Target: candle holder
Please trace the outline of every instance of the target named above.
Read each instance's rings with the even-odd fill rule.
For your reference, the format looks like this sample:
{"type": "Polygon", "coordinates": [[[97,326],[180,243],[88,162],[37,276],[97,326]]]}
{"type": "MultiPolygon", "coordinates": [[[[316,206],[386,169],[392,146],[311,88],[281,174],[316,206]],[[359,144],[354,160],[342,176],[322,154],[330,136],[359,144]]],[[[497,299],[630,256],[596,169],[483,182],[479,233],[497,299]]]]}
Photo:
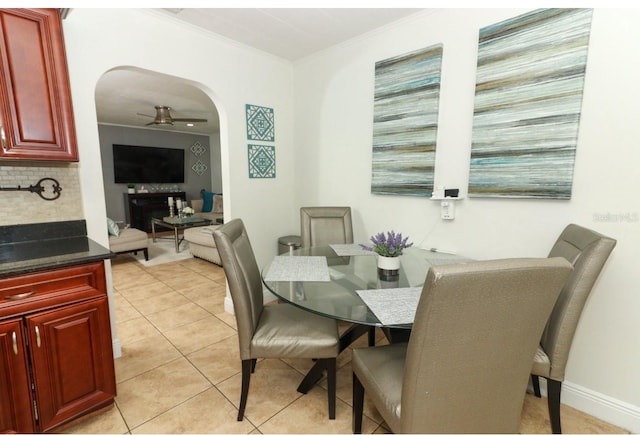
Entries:
{"type": "Polygon", "coordinates": [[[174,216],[174,213],[173,204],[169,204],[169,216],[172,217],[174,216]]]}

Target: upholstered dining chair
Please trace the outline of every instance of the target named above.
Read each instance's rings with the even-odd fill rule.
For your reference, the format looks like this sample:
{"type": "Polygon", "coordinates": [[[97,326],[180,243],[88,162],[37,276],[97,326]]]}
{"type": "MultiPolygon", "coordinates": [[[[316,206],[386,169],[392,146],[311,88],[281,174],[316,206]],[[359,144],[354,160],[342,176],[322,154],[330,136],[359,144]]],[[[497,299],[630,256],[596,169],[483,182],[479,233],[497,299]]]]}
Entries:
{"type": "Polygon", "coordinates": [[[568,260],[574,267],[573,271],[561,293],[549,318],[536,353],[532,370],[532,383],[535,395],[541,397],[539,382],[539,376],[546,378],[549,415],[553,433],[561,433],[560,402],[561,390],[571,346],[583,308],[598,276],[616,244],[616,240],[575,224],[569,224],[562,232],[551,249],[548,257],[562,257],[568,260]]]}
{"type": "Polygon", "coordinates": [[[348,244],[353,243],[353,233],[351,207],[300,207],[300,214],[301,236],[301,247],[324,246],[331,244],[348,244]]]}
{"type": "Polygon", "coordinates": [[[393,433],[516,433],[518,429],[533,356],[547,319],[572,268],[564,258],[506,259],[434,266],[429,269],[417,308],[412,333],[408,342],[375,347],[352,349],[353,385],[353,431],[360,434],[365,390],[393,433]]]}
{"type": "Polygon", "coordinates": [[[213,233],[225,273],[233,303],[237,326],[240,355],[242,363],[242,380],[241,395],[237,420],[242,421],[246,406],[251,374],[255,369],[257,358],[295,358],[316,359],[325,366],[327,372],[328,390],[329,418],[335,420],[336,394],[336,360],[339,350],[338,328],[335,320],[313,314],[289,304],[276,304],[264,305],[261,276],[243,220],[235,219],[216,228],[213,233]]]}

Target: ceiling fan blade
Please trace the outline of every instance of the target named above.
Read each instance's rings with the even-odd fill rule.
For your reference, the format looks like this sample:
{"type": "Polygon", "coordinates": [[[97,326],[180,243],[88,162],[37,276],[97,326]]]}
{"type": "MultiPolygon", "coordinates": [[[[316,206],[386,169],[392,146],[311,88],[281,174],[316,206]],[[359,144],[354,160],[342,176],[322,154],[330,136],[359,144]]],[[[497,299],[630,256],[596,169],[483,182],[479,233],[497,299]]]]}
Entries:
{"type": "Polygon", "coordinates": [[[155,116],[149,115],[142,113],[137,113],[137,115],[148,117],[155,118],[155,116]]]}
{"type": "Polygon", "coordinates": [[[207,119],[189,118],[172,118],[173,121],[186,122],[208,122],[208,120],[207,119]]]}

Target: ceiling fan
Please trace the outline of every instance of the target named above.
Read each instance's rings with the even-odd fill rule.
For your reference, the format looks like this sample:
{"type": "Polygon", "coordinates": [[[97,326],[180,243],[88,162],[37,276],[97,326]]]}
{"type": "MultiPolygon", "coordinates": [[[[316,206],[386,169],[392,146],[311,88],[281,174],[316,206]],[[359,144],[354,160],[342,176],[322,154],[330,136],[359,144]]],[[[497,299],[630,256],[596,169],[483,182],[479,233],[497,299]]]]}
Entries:
{"type": "Polygon", "coordinates": [[[190,118],[173,118],[170,113],[171,108],[167,106],[155,106],[156,111],[156,115],[154,116],[141,113],[136,113],[139,115],[154,118],[154,120],[146,124],[147,126],[152,125],[172,125],[176,122],[185,122],[189,123],[204,122],[208,122],[208,119],[190,118]]]}

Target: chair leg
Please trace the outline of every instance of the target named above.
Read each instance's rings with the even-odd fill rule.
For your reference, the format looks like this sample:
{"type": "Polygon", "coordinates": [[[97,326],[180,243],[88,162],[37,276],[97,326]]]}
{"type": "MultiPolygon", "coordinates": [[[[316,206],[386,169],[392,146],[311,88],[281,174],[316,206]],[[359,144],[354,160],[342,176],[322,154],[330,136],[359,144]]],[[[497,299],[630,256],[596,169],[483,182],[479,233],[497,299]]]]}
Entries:
{"type": "Polygon", "coordinates": [[[368,331],[368,346],[371,347],[375,346],[375,340],[376,328],[374,327],[370,327],[368,331]]]}
{"type": "Polygon", "coordinates": [[[256,362],[257,364],[257,359],[252,359],[251,362],[251,373],[254,373],[255,372],[256,362]]]}
{"type": "Polygon", "coordinates": [[[362,430],[363,407],[364,397],[364,388],[359,380],[355,374],[353,374],[353,399],[352,422],[352,432],[355,434],[360,434],[362,430]]]}
{"type": "Polygon", "coordinates": [[[335,420],[336,408],[336,358],[326,359],[327,379],[328,392],[329,420],[335,420]]]}
{"type": "Polygon", "coordinates": [[[539,378],[537,375],[533,375],[532,373],[531,378],[532,384],[535,396],[539,398],[541,397],[540,386],[539,382],[539,378]]]}
{"type": "Polygon", "coordinates": [[[547,388],[548,406],[550,421],[551,421],[552,433],[557,434],[561,434],[560,403],[561,389],[562,383],[558,381],[550,379],[547,379],[547,388]]]}
{"type": "Polygon", "coordinates": [[[249,388],[251,373],[254,360],[242,360],[242,382],[240,403],[238,412],[237,421],[242,421],[244,416],[249,388]]]}
{"type": "Polygon", "coordinates": [[[146,261],[150,260],[149,259],[148,248],[144,248],[143,252],[145,260],[146,261]]]}

